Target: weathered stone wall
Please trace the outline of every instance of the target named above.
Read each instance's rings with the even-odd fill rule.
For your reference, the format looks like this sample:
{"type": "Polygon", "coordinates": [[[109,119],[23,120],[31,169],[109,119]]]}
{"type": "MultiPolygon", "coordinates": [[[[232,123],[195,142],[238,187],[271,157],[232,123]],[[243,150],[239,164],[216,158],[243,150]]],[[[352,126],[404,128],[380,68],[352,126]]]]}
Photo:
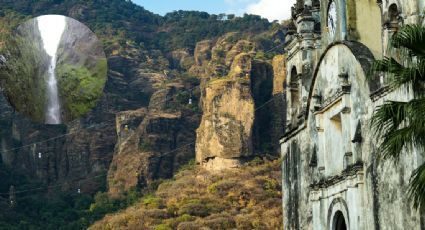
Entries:
{"type": "MultiPolygon", "coordinates": [[[[336,4],[346,3],[348,38],[358,42],[345,42],[343,35],[344,29],[339,26],[335,40],[330,40],[327,31],[327,8],[322,7],[321,12],[323,51],[316,45],[320,59],[310,55],[301,55],[303,49],[297,48],[311,40],[299,30],[304,19],[302,14],[297,16],[295,21],[298,28],[298,35],[292,36],[287,48],[288,52],[287,65],[287,97],[288,111],[287,130],[281,141],[281,149],[283,160],[283,183],[284,223],[285,229],[334,229],[334,220],[341,212],[349,229],[424,229],[424,222],[417,210],[413,209],[406,193],[409,179],[412,173],[424,160],[424,156],[416,152],[405,155],[398,165],[376,160],[377,142],[370,127],[370,122],[374,109],[386,100],[407,100],[411,95],[404,91],[387,92],[381,88],[380,82],[367,81],[366,75],[374,58],[381,58],[381,52],[387,50],[389,37],[394,32],[394,28],[386,27],[385,19],[390,3],[397,3],[402,12],[399,18],[400,24],[418,22],[419,12],[423,13],[424,1],[386,1],[381,5],[383,14],[383,28],[380,23],[381,11],[374,1],[346,1],[340,0],[336,4]],[[301,109],[295,107],[292,98],[297,92],[299,98],[298,105],[301,109]],[[305,111],[301,108],[307,104],[305,111]],[[297,115],[294,110],[302,113],[297,115]],[[310,62],[311,66],[305,65],[310,62]]],[[[322,6],[328,5],[329,1],[322,1],[322,6]]],[[[313,7],[310,12],[315,12],[313,7]]]]}
{"type": "Polygon", "coordinates": [[[364,0],[351,0],[347,2],[347,12],[352,12],[353,17],[347,19],[348,27],[353,25],[353,28],[348,28],[348,39],[358,41],[366,45],[377,58],[381,57],[382,53],[382,38],[381,25],[382,27],[381,17],[377,16],[381,12],[378,5],[376,1],[364,0]]]}
{"type": "Polygon", "coordinates": [[[365,76],[369,67],[361,60],[366,57],[373,59],[372,53],[362,53],[361,43],[345,43],[331,46],[322,58],[313,79],[314,85],[310,92],[311,100],[309,104],[308,115],[305,125],[292,133],[282,140],[282,152],[284,160],[283,168],[285,181],[284,192],[285,225],[289,229],[332,229],[333,218],[337,211],[343,212],[348,229],[421,229],[419,212],[413,210],[407,198],[407,182],[412,172],[424,157],[415,153],[405,158],[396,166],[375,161],[377,144],[370,126],[370,120],[375,108],[385,100],[392,99],[407,100],[409,96],[406,92],[394,92],[374,101],[370,96],[370,85],[365,76]],[[335,121],[341,126],[334,126],[335,121]]]}
{"type": "Polygon", "coordinates": [[[289,139],[282,142],[281,149],[283,161],[282,172],[283,170],[283,218],[284,216],[283,224],[286,229],[312,229],[312,210],[309,201],[309,186],[312,180],[312,171],[306,162],[312,161],[311,156],[312,150],[311,143],[307,141],[310,137],[304,128],[293,134],[294,136],[289,139]]]}
{"type": "MultiPolygon", "coordinates": [[[[321,60],[319,68],[315,74],[313,90],[314,98],[310,105],[307,127],[313,146],[313,151],[316,155],[317,164],[303,163],[312,165],[313,173],[309,198],[313,211],[313,223],[314,229],[330,229],[336,211],[342,211],[350,229],[370,229],[369,224],[366,220],[372,215],[371,209],[363,200],[367,198],[370,193],[365,193],[364,167],[369,158],[369,152],[361,150],[368,144],[363,143],[363,132],[367,126],[367,119],[371,112],[371,101],[368,96],[368,88],[364,67],[354,54],[356,48],[362,44],[350,43],[350,47],[345,44],[332,46],[321,60]]],[[[373,58],[371,53],[364,53],[361,55],[373,58]]]]}
{"type": "MultiPolygon", "coordinates": [[[[369,180],[372,185],[376,188],[376,209],[377,211],[375,220],[379,225],[381,229],[425,229],[424,215],[419,213],[419,211],[414,209],[407,195],[407,189],[413,171],[419,167],[424,161],[425,154],[421,151],[414,150],[413,152],[403,152],[400,161],[397,165],[390,161],[377,161],[374,165],[370,164],[372,169],[376,170],[376,176],[373,181],[369,180]]],[[[389,100],[400,101],[406,101],[413,98],[412,92],[405,89],[401,89],[396,91],[391,92],[384,96],[379,98],[375,98],[374,104],[374,108],[389,100]]],[[[369,129],[368,135],[371,140],[371,145],[369,151],[372,152],[376,149],[376,140],[369,129]]]]}

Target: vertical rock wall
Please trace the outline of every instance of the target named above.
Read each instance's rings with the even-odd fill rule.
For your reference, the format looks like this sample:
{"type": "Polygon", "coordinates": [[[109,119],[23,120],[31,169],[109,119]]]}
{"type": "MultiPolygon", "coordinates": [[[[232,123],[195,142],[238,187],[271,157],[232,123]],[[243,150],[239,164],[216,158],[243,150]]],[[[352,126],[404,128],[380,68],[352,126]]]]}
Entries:
{"type": "Polygon", "coordinates": [[[272,153],[279,155],[280,153],[280,146],[279,142],[284,133],[285,129],[286,117],[286,97],[285,93],[286,67],[286,57],[283,55],[275,56],[272,62],[273,70],[273,89],[272,96],[273,100],[271,103],[271,124],[270,129],[272,153]]]}
{"type": "Polygon", "coordinates": [[[201,124],[197,130],[196,151],[196,161],[211,170],[220,170],[225,168],[238,167],[242,162],[255,156],[267,154],[278,155],[279,149],[278,140],[283,132],[283,112],[276,113],[276,109],[284,110],[284,101],[282,100],[283,84],[285,73],[283,66],[283,58],[274,60],[274,66],[266,61],[254,59],[255,53],[255,45],[247,40],[237,40],[237,34],[232,33],[222,37],[213,47],[211,59],[208,65],[210,74],[206,79],[202,89],[202,102],[203,114],[201,124]]]}
{"type": "Polygon", "coordinates": [[[169,85],[166,89],[160,90],[153,94],[149,107],[140,109],[121,112],[116,115],[116,127],[118,139],[115,150],[112,162],[108,172],[108,191],[110,195],[116,197],[131,189],[143,188],[149,185],[155,180],[163,178],[170,178],[178,170],[181,165],[185,164],[194,157],[194,140],[195,142],[194,130],[197,126],[199,122],[197,114],[187,108],[175,109],[175,102],[171,101],[181,89],[183,90],[182,86],[176,85],[169,85]]]}

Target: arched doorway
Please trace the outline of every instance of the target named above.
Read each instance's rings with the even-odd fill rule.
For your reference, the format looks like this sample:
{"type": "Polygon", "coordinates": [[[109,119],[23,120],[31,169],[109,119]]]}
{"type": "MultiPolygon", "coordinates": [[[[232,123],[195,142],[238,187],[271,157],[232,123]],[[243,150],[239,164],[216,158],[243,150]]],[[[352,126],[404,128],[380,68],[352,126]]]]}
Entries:
{"type": "Polygon", "coordinates": [[[347,230],[347,227],[343,213],[341,211],[337,211],[334,216],[333,223],[333,229],[331,230],[347,230]]]}

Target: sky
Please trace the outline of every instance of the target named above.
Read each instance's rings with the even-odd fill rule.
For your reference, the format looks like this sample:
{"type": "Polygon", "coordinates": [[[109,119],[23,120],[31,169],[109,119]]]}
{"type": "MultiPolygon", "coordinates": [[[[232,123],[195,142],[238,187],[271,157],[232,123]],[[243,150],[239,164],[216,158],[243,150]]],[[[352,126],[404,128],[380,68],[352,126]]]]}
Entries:
{"type": "Polygon", "coordinates": [[[297,0],[133,0],[133,2],[144,7],[145,9],[161,15],[177,10],[191,10],[204,11],[213,14],[218,14],[223,13],[241,15],[246,13],[259,15],[270,20],[271,21],[288,19],[290,16],[291,7],[295,2],[297,0]]]}

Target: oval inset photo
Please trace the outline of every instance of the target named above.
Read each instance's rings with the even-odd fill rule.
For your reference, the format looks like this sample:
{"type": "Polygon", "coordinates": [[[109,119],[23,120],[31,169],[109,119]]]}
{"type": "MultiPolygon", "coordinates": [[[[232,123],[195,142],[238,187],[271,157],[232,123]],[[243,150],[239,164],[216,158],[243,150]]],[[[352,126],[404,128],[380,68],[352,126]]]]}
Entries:
{"type": "Polygon", "coordinates": [[[0,57],[3,61],[0,67],[0,81],[3,92],[11,105],[20,113],[34,121],[47,124],[62,124],[73,120],[87,113],[95,106],[98,99],[102,96],[107,74],[107,61],[101,43],[96,36],[88,27],[72,18],[59,15],[44,15],[27,21],[18,26],[7,42],[7,52],[0,57]]]}

